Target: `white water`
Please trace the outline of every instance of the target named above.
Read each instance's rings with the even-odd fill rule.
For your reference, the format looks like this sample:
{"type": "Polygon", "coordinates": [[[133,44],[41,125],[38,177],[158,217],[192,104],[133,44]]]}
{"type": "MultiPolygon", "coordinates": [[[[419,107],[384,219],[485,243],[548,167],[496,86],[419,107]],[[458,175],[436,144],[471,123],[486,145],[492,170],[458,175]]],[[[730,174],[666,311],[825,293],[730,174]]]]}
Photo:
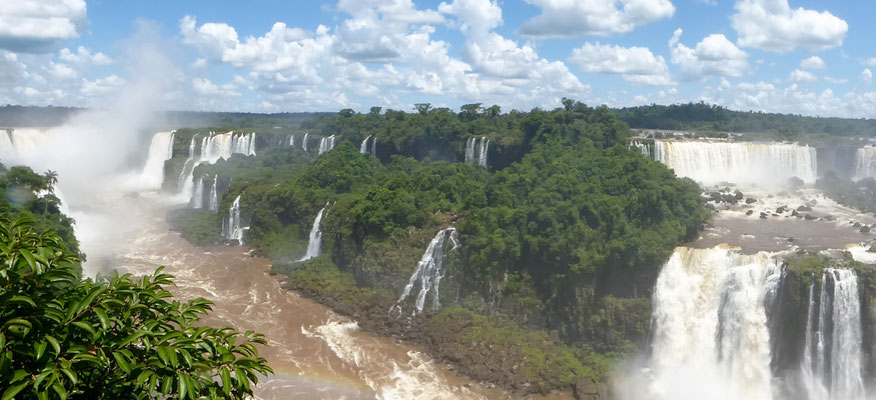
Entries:
{"type": "Polygon", "coordinates": [[[289,143],[289,145],[294,147],[295,143],[295,136],[294,134],[290,134],[289,143]]]}
{"type": "Polygon", "coordinates": [[[230,241],[237,241],[239,245],[244,245],[243,235],[245,231],[249,229],[249,227],[243,227],[242,225],[240,209],[240,203],[241,195],[238,195],[229,209],[228,216],[223,220],[222,229],[222,236],[230,241]]]}
{"type": "Polygon", "coordinates": [[[331,136],[321,138],[320,141],[318,155],[324,154],[324,153],[333,149],[335,145],[336,137],[335,135],[329,135],[331,136]]]}
{"type": "Polygon", "coordinates": [[[200,142],[199,153],[196,157],[196,135],[192,139],[189,150],[189,156],[184,165],[178,183],[178,189],[179,197],[185,199],[191,199],[194,182],[193,177],[194,168],[204,163],[212,164],[221,159],[229,159],[232,154],[243,154],[249,156],[255,156],[256,133],[244,134],[231,131],[223,134],[216,134],[212,132],[208,135],[203,137],[200,142]]]}
{"type": "Polygon", "coordinates": [[[855,164],[855,170],[854,179],[876,178],[876,147],[871,147],[866,147],[856,149],[855,164]]]}
{"type": "Polygon", "coordinates": [[[774,292],[779,282],[775,275],[782,273],[776,260],[770,253],[744,255],[724,245],[709,249],[678,247],[659,275],[653,297],[653,331],[651,369],[651,379],[647,388],[634,398],[669,399],[727,399],[768,400],[772,398],[770,362],[770,346],[766,311],[764,306],[766,294],[774,292]]]}
{"type": "Polygon", "coordinates": [[[817,178],[817,160],[815,148],[799,144],[735,142],[654,140],[654,158],[674,170],[678,176],[687,177],[706,184],[714,184],[722,182],[765,184],[769,185],[784,184],[792,177],[798,177],[806,183],[814,183],[817,178]]]}
{"type": "Polygon", "coordinates": [[[318,257],[321,253],[321,241],[322,237],[321,224],[325,211],[328,205],[325,205],[319,212],[314,220],[309,236],[308,246],[305,255],[297,261],[303,261],[318,257]]]}
{"type": "Polygon", "coordinates": [[[488,150],[490,141],[484,137],[479,138],[469,138],[466,143],[465,162],[474,164],[488,169],[488,150]]]}
{"type": "Polygon", "coordinates": [[[444,274],[444,266],[445,252],[444,245],[448,236],[452,242],[454,251],[458,246],[458,235],[455,229],[451,227],[440,231],[432,240],[417,265],[409,281],[399,298],[398,302],[402,302],[408,297],[415,286],[419,285],[420,289],[416,297],[415,304],[417,312],[422,312],[424,308],[426,298],[429,292],[433,291],[433,301],[432,305],[434,310],[440,309],[440,282],[444,274]]]}
{"type": "Polygon", "coordinates": [[[194,184],[194,191],[191,198],[189,203],[189,207],[195,209],[199,209],[203,207],[203,195],[204,177],[200,176],[194,184]]]}
{"type": "Polygon", "coordinates": [[[361,143],[360,146],[360,150],[359,150],[361,154],[366,154],[368,151],[368,142],[372,137],[372,135],[368,135],[361,143]]]}
{"type": "Polygon", "coordinates": [[[641,152],[642,155],[648,158],[652,158],[651,150],[649,145],[647,143],[636,140],[632,140],[630,146],[630,148],[636,149],[641,152]]]}
{"type": "Polygon", "coordinates": [[[309,134],[307,133],[305,133],[305,134],[302,141],[302,149],[306,152],[308,148],[308,138],[309,134]]]}
{"type": "Polygon", "coordinates": [[[837,269],[825,269],[822,278],[822,287],[817,311],[814,295],[814,285],[810,289],[810,295],[802,373],[806,391],[810,400],[842,399],[847,400],[864,400],[866,395],[863,379],[861,314],[857,281],[857,277],[854,271],[837,269]]]}
{"type": "Polygon", "coordinates": [[[361,142],[360,147],[360,154],[367,154],[370,152],[371,155],[375,157],[377,156],[376,147],[377,142],[377,138],[372,135],[369,135],[361,142]],[[369,149],[369,141],[370,142],[370,151],[369,149]]]}
{"type": "Polygon", "coordinates": [[[217,187],[218,175],[214,175],[213,180],[210,191],[209,196],[208,210],[213,211],[218,211],[218,196],[217,187]]]}
{"type": "Polygon", "coordinates": [[[164,178],[164,166],[166,161],[172,158],[175,131],[169,132],[159,132],[153,135],[151,142],[147,159],[140,175],[140,182],[143,187],[154,189],[160,188],[164,178]]]}

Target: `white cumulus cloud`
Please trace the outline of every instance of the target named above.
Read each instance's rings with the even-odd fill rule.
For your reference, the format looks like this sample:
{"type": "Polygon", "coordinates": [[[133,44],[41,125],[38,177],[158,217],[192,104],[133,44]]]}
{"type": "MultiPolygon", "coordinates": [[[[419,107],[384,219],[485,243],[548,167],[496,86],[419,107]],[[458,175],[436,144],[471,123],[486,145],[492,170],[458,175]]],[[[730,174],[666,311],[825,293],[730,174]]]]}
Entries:
{"type": "Polygon", "coordinates": [[[605,36],[629,32],[642,25],[665,18],[671,17],[676,9],[670,0],[582,0],[578,1],[564,0],[524,0],[542,9],[540,14],[524,22],[519,31],[522,35],[539,38],[566,38],[590,35],[605,36]]]}
{"type": "Polygon", "coordinates": [[[688,80],[700,80],[709,76],[732,77],[741,77],[748,67],[747,54],[732,43],[722,34],[712,34],[706,37],[692,48],[686,46],[679,41],[682,32],[680,28],[675,31],[669,42],[671,63],[680,65],[682,78],[688,80]]]}
{"type": "Polygon", "coordinates": [[[826,63],[820,57],[816,56],[812,56],[801,61],[800,66],[801,69],[810,70],[820,70],[826,68],[826,63]]]}
{"type": "Polygon", "coordinates": [[[791,8],[787,0],[738,0],[735,6],[736,12],[731,18],[733,27],[739,35],[738,44],[744,47],[751,47],[774,52],[787,52],[799,47],[814,49],[825,49],[841,45],[848,30],[848,23],[827,11],[819,11],[800,8],[791,8]]]}
{"type": "Polygon", "coordinates": [[[84,0],[2,0],[0,4],[0,48],[19,52],[40,53],[52,51],[59,40],[79,37],[79,30],[84,26],[86,19],[86,4],[84,0]]]}
{"type": "Polygon", "coordinates": [[[659,85],[670,85],[674,83],[670,75],[666,62],[662,56],[655,56],[647,47],[633,47],[627,48],[615,45],[605,45],[587,42],[583,46],[572,51],[569,61],[578,65],[581,71],[587,73],[601,73],[620,74],[625,81],[636,84],[659,85]]]}
{"type": "Polygon", "coordinates": [[[793,70],[790,75],[790,80],[797,83],[810,82],[816,81],[818,78],[813,73],[798,69],[793,70]]]}
{"type": "Polygon", "coordinates": [[[862,70],[861,76],[862,80],[868,85],[872,83],[872,79],[873,75],[870,69],[869,68],[862,70]]]}

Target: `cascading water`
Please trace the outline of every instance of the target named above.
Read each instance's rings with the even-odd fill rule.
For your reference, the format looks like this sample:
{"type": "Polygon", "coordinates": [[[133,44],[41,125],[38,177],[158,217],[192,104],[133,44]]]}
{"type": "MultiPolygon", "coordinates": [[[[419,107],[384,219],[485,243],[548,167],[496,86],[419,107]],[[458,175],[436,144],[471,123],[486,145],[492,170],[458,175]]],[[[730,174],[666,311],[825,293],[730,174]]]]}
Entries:
{"type": "Polygon", "coordinates": [[[160,188],[164,178],[164,166],[166,161],[172,158],[173,152],[173,144],[175,131],[169,132],[159,132],[153,135],[150,146],[147,160],[140,174],[140,182],[144,187],[157,189],[160,188]]]}
{"type": "Polygon", "coordinates": [[[321,238],[322,240],[321,222],[328,204],[326,205],[318,213],[313,223],[309,236],[309,240],[306,254],[297,261],[303,261],[318,257],[321,253],[321,238]]]}
{"type": "Polygon", "coordinates": [[[216,162],[220,159],[226,159],[230,158],[232,154],[242,154],[250,156],[256,155],[256,148],[255,150],[256,138],[255,133],[243,134],[236,134],[233,132],[228,132],[224,134],[216,134],[211,131],[209,135],[202,138],[200,146],[200,153],[195,158],[196,140],[193,136],[189,150],[189,158],[187,159],[180,176],[178,185],[180,196],[186,199],[191,198],[194,181],[192,176],[195,168],[199,165],[206,163],[211,164],[216,162]]]}
{"type": "Polygon", "coordinates": [[[240,245],[244,245],[243,235],[245,231],[250,228],[242,226],[240,206],[241,195],[238,195],[235,199],[230,208],[227,217],[223,220],[222,229],[222,236],[229,241],[237,241],[240,245]]]}
{"type": "Polygon", "coordinates": [[[474,164],[484,168],[488,168],[488,150],[490,141],[484,137],[479,138],[469,138],[466,143],[465,162],[474,164]]]}
{"type": "Polygon", "coordinates": [[[305,134],[302,141],[302,149],[306,152],[307,152],[308,140],[309,133],[305,133],[305,134]]]}
{"type": "Polygon", "coordinates": [[[646,397],[657,399],[735,399],[768,400],[772,398],[770,361],[770,345],[765,306],[766,296],[778,286],[781,270],[775,258],[767,253],[744,255],[726,247],[720,246],[710,249],[677,248],[659,275],[653,296],[651,371],[652,375],[646,397]]]}
{"type": "Polygon", "coordinates": [[[439,296],[440,286],[440,282],[444,275],[444,262],[446,251],[445,253],[444,245],[448,236],[453,244],[451,251],[456,249],[459,245],[458,238],[458,234],[455,229],[451,227],[440,231],[432,240],[417,265],[409,281],[398,300],[398,302],[402,302],[408,297],[415,286],[419,285],[420,289],[416,297],[415,304],[417,312],[423,311],[427,295],[431,291],[433,294],[433,309],[437,311],[440,307],[440,300],[439,296]]]}
{"type": "Polygon", "coordinates": [[[200,176],[194,184],[194,191],[191,198],[189,203],[189,207],[195,209],[199,209],[203,207],[203,193],[204,177],[200,176]]]}
{"type": "Polygon", "coordinates": [[[333,149],[335,145],[335,141],[336,137],[335,135],[329,135],[331,136],[321,138],[319,148],[318,154],[320,155],[324,153],[333,149]]]}
{"type": "Polygon", "coordinates": [[[295,143],[295,136],[294,134],[290,134],[289,141],[289,145],[293,147],[294,147],[295,143]]]}
{"type": "Polygon", "coordinates": [[[802,370],[801,372],[807,395],[810,400],[842,399],[847,400],[864,400],[866,395],[863,375],[861,310],[856,273],[852,270],[832,269],[825,269],[822,278],[822,287],[818,303],[815,299],[815,283],[811,285],[809,293],[809,305],[802,370]]]}
{"type": "Polygon", "coordinates": [[[208,208],[211,211],[218,211],[218,196],[217,187],[218,175],[214,175],[213,181],[209,195],[209,199],[208,208]]]}
{"type": "Polygon", "coordinates": [[[365,155],[368,151],[368,142],[372,137],[372,135],[369,135],[361,142],[360,147],[360,153],[365,155]]]}
{"type": "Polygon", "coordinates": [[[377,157],[376,144],[377,146],[377,138],[375,137],[372,138],[371,147],[371,155],[375,157],[377,157]]]}
{"type": "Polygon", "coordinates": [[[748,183],[762,184],[766,181],[773,184],[784,183],[791,177],[797,177],[807,183],[814,183],[817,178],[817,158],[815,148],[803,145],[779,143],[724,142],[710,141],[688,141],[654,140],[654,159],[663,163],[674,170],[678,176],[687,177],[708,184],[723,182],[748,183]]]}
{"type": "Polygon", "coordinates": [[[637,140],[633,140],[630,144],[630,148],[636,149],[641,152],[642,155],[648,158],[653,158],[651,151],[651,147],[648,143],[637,140]]]}
{"type": "Polygon", "coordinates": [[[871,147],[866,147],[856,149],[855,162],[855,172],[854,177],[855,179],[876,178],[876,147],[871,147]]]}

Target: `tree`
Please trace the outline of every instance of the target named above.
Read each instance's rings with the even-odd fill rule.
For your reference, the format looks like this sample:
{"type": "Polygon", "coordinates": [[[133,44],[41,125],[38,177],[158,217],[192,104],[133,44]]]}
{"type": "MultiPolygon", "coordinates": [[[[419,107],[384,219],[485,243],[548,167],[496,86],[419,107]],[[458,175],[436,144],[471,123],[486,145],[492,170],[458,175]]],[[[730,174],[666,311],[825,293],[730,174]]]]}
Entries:
{"type": "Polygon", "coordinates": [[[77,256],[67,250],[54,232],[38,233],[27,219],[12,221],[0,214],[0,387],[2,399],[65,399],[69,397],[94,399],[219,398],[238,399],[252,395],[252,384],[258,382],[258,375],[273,373],[254,345],[266,343],[260,334],[204,326],[199,321],[210,309],[210,302],[200,298],[184,302],[170,300],[172,296],[163,286],[173,285],[173,277],[158,269],[150,276],[136,278],[129,274],[111,276],[105,281],[80,280],[72,267],[78,263],[77,256]]]}
{"type": "MultiPolygon", "coordinates": [[[[58,181],[58,176],[56,171],[48,170],[44,175],[46,182],[46,189],[48,193],[54,195],[54,188],[58,181]]],[[[48,207],[49,201],[47,201],[43,204],[45,204],[44,213],[48,213],[48,207]]]]}
{"type": "Polygon", "coordinates": [[[417,112],[418,111],[421,115],[429,113],[428,112],[431,108],[431,104],[429,103],[416,103],[414,106],[417,112]]]}

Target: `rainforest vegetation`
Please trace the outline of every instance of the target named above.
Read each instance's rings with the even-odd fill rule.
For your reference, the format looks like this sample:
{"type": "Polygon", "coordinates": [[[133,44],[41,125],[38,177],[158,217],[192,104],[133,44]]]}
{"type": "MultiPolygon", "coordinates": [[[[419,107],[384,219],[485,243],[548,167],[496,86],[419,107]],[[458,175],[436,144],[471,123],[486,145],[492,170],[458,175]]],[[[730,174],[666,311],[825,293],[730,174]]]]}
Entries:
{"type": "MultiPolygon", "coordinates": [[[[466,373],[525,391],[546,391],[564,387],[581,378],[601,379],[612,356],[626,353],[644,343],[650,311],[649,291],[661,265],[679,243],[694,237],[707,216],[697,185],[627,147],[629,131],[612,110],[565,100],[562,109],[503,113],[497,106],[464,105],[459,113],[421,103],[413,113],[375,108],[364,114],[349,110],[303,122],[299,128],[259,136],[261,149],[256,157],[237,156],[195,169],[195,177],[217,175],[231,181],[216,213],[194,210],[175,212],[171,221],[190,240],[203,244],[216,239],[231,202],[240,194],[244,218],[249,226],[245,242],[274,260],[274,270],[287,275],[289,286],[358,319],[364,328],[424,343],[435,356],[453,362],[463,356],[461,343],[481,343],[487,346],[475,353],[494,364],[469,359],[466,373]],[[427,309],[406,328],[389,312],[430,240],[441,229],[451,226],[459,230],[461,249],[448,253],[447,272],[440,286],[440,310],[427,309]],[[321,208],[328,207],[322,225],[322,256],[297,263],[305,251],[312,222],[321,208]],[[490,140],[488,168],[462,162],[468,138],[490,140]],[[316,157],[316,140],[335,133],[336,148],[316,157]],[[359,146],[367,136],[377,137],[376,156],[360,153],[359,146]],[[511,370],[503,377],[478,365],[507,365],[511,370]],[[306,131],[311,141],[309,153],[299,146],[306,131]],[[295,136],[297,146],[288,146],[290,134],[295,136]]],[[[177,177],[192,138],[217,128],[177,130],[174,158],[167,164],[168,176],[177,177]]]]}
{"type": "Polygon", "coordinates": [[[640,106],[617,109],[618,118],[627,123],[631,128],[710,132],[754,133],[751,139],[794,140],[803,140],[816,143],[828,141],[832,138],[841,137],[849,138],[872,137],[876,131],[876,120],[827,117],[812,117],[808,116],[747,111],[735,111],[719,106],[701,102],[684,104],[640,106]]]}

